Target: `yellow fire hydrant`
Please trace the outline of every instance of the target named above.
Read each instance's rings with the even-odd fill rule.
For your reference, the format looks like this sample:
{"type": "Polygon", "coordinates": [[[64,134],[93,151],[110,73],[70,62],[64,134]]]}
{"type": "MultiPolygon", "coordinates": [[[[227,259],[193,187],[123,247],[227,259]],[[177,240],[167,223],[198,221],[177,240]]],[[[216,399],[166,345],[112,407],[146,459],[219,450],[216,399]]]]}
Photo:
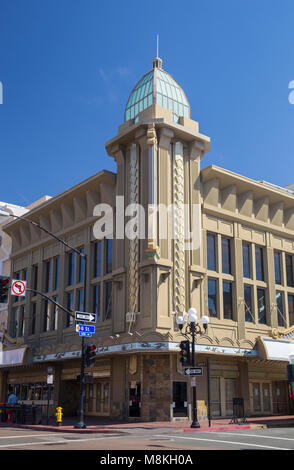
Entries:
{"type": "Polygon", "coordinates": [[[59,427],[62,423],[62,407],[58,407],[57,406],[55,415],[56,417],[56,422],[59,427]]]}

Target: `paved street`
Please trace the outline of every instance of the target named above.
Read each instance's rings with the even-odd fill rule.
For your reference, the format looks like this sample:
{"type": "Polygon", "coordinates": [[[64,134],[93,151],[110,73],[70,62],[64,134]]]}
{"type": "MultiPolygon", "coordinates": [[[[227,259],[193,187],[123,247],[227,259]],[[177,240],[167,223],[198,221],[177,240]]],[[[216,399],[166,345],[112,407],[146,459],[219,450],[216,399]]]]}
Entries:
{"type": "Polygon", "coordinates": [[[282,450],[294,450],[294,428],[257,429],[203,432],[184,432],[178,429],[165,429],[161,428],[149,429],[137,428],[121,432],[118,428],[115,432],[98,434],[51,432],[6,428],[0,430],[0,450],[101,450],[151,450],[155,451],[186,450],[267,450],[271,451],[282,450]]]}

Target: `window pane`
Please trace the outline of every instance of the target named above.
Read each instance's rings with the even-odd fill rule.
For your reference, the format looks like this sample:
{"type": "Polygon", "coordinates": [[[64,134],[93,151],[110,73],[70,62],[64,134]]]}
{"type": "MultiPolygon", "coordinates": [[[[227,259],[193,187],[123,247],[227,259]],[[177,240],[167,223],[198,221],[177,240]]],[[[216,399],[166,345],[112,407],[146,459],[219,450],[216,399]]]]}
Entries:
{"type": "Polygon", "coordinates": [[[243,276],[246,278],[251,278],[251,272],[250,253],[250,245],[247,243],[243,243],[242,247],[243,253],[243,276]]]}
{"type": "Polygon", "coordinates": [[[248,322],[253,322],[252,300],[252,290],[251,286],[247,285],[244,285],[244,299],[245,317],[245,321],[248,322]]]}
{"type": "Polygon", "coordinates": [[[231,282],[223,281],[223,297],[224,315],[224,319],[233,319],[232,299],[232,284],[231,282]]]}
{"type": "Polygon", "coordinates": [[[77,306],[79,311],[84,311],[84,303],[83,305],[84,299],[84,291],[85,290],[81,289],[79,290],[78,291],[78,304],[77,306]]]}
{"type": "Polygon", "coordinates": [[[23,305],[19,310],[19,328],[18,335],[19,337],[23,337],[24,335],[24,329],[25,321],[24,323],[25,312],[25,308],[23,305]]]}
{"type": "Polygon", "coordinates": [[[222,272],[224,273],[231,274],[231,262],[230,243],[230,239],[228,238],[222,237],[221,242],[222,240],[222,272]]]}
{"type": "Polygon", "coordinates": [[[74,261],[75,257],[74,259],[75,254],[76,253],[72,252],[68,254],[68,285],[73,285],[74,283],[74,272],[75,268],[74,261]]]}
{"type": "Polygon", "coordinates": [[[290,326],[294,325],[294,295],[289,294],[288,297],[289,316],[289,326],[290,326]]]}
{"type": "MultiPolygon", "coordinates": [[[[58,328],[58,307],[54,304],[53,303],[51,307],[52,315],[52,328],[53,330],[57,330],[58,328]]],[[[58,303],[58,296],[55,296],[53,299],[54,301],[58,303]]]]}
{"type": "Polygon", "coordinates": [[[43,332],[48,331],[49,331],[50,327],[50,308],[49,301],[47,300],[43,300],[42,304],[43,316],[43,332]]]}
{"type": "Polygon", "coordinates": [[[292,287],[294,287],[293,274],[293,259],[292,255],[286,254],[286,268],[287,282],[287,286],[292,287]]]}
{"type": "Polygon", "coordinates": [[[31,303],[31,321],[30,330],[30,334],[33,335],[35,334],[36,316],[36,311],[37,305],[34,301],[34,303],[31,303]]]}
{"type": "Polygon", "coordinates": [[[95,244],[94,253],[94,277],[100,277],[101,275],[101,241],[97,241],[95,244]]]}
{"type": "Polygon", "coordinates": [[[51,289],[51,260],[45,262],[45,292],[49,292],[51,289]]]}
{"type": "MultiPolygon", "coordinates": [[[[33,289],[36,290],[38,289],[38,266],[36,265],[34,266],[33,267],[33,289]]],[[[35,295],[35,293],[31,294],[34,295],[35,295]]]]}
{"type": "Polygon", "coordinates": [[[257,246],[255,247],[256,265],[256,279],[259,280],[264,281],[264,277],[263,260],[263,251],[262,247],[257,246]]]}
{"type": "Polygon", "coordinates": [[[112,309],[112,282],[106,282],[105,285],[105,320],[107,320],[111,319],[112,309]]]}
{"type": "Polygon", "coordinates": [[[96,321],[100,321],[100,284],[93,286],[93,313],[96,314],[96,321]]]}
{"type": "Polygon", "coordinates": [[[208,278],[208,307],[209,315],[213,317],[217,317],[217,281],[214,279],[208,278]]]}
{"type": "Polygon", "coordinates": [[[278,291],[276,293],[277,315],[278,319],[278,325],[284,327],[286,326],[285,321],[283,305],[283,293],[278,291]]]}
{"type": "Polygon", "coordinates": [[[258,322],[262,324],[266,324],[266,307],[265,290],[263,289],[258,288],[257,291],[258,312],[258,322]]]}
{"type": "MultiPolygon", "coordinates": [[[[71,311],[72,313],[74,306],[74,296],[73,292],[67,294],[67,309],[71,311]]],[[[73,323],[73,318],[71,315],[67,314],[67,321],[66,326],[68,327],[72,325],[73,323]]]]}
{"type": "Polygon", "coordinates": [[[59,274],[60,266],[60,261],[59,257],[56,257],[54,260],[54,290],[57,290],[59,287],[59,280],[60,272],[59,274]]]}
{"type": "Polygon", "coordinates": [[[208,233],[207,236],[207,269],[214,271],[216,271],[216,237],[214,234],[208,233]]]}
{"type": "Polygon", "coordinates": [[[107,239],[106,242],[106,273],[111,273],[112,271],[112,239],[107,239]]]}
{"type": "MultiPolygon", "coordinates": [[[[84,257],[79,255],[78,254],[79,258],[79,282],[83,282],[84,278],[84,257]]],[[[80,251],[83,255],[84,253],[84,248],[81,248],[80,251]]]]}
{"type": "Polygon", "coordinates": [[[275,276],[275,283],[277,284],[281,284],[281,267],[280,256],[280,252],[276,251],[274,253],[274,258],[275,276]]]}

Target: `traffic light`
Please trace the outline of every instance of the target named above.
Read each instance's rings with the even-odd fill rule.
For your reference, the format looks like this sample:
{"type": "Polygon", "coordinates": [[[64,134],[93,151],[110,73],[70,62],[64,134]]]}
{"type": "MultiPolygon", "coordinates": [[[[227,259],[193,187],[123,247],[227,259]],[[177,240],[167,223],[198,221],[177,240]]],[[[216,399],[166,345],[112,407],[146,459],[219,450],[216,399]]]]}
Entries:
{"type": "Polygon", "coordinates": [[[94,365],[96,354],[96,346],[93,344],[88,344],[87,346],[86,344],[85,355],[85,367],[93,367],[94,365]]]}
{"type": "Polygon", "coordinates": [[[181,341],[180,346],[180,362],[181,362],[183,366],[189,366],[190,364],[190,344],[188,340],[184,340],[186,341],[181,341]]]}
{"type": "Polygon", "coordinates": [[[8,301],[8,294],[10,278],[6,276],[0,276],[0,304],[9,302],[8,301]]]}

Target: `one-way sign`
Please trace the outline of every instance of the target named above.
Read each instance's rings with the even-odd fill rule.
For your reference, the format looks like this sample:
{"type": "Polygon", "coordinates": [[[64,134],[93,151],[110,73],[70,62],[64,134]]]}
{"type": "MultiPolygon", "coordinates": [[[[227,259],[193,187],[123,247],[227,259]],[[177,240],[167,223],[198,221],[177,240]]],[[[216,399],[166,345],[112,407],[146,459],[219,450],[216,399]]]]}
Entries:
{"type": "Polygon", "coordinates": [[[75,314],[75,320],[78,321],[95,322],[96,320],[96,315],[91,313],[85,312],[76,311],[75,314]]]}
{"type": "Polygon", "coordinates": [[[202,375],[203,370],[202,367],[193,367],[195,368],[189,367],[191,368],[185,368],[184,373],[184,375],[189,376],[193,376],[202,375]]]}

